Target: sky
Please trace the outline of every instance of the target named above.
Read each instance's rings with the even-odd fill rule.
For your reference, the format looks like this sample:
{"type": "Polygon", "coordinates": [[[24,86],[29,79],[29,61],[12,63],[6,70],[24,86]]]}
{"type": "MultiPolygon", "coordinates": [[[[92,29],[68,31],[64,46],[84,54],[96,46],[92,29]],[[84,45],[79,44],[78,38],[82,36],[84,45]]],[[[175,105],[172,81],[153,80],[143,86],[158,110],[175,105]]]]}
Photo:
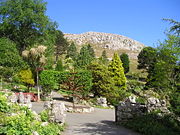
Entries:
{"type": "Polygon", "coordinates": [[[118,34],[123,35],[138,41],[148,46],[154,47],[158,45],[158,40],[163,41],[166,37],[164,33],[171,26],[168,22],[161,20],[164,18],[168,18],[173,19],[180,22],[180,0],[43,0],[47,2],[47,11],[46,13],[52,21],[56,21],[59,25],[58,29],[65,33],[78,34],[90,31],[110,33],[118,34]]]}

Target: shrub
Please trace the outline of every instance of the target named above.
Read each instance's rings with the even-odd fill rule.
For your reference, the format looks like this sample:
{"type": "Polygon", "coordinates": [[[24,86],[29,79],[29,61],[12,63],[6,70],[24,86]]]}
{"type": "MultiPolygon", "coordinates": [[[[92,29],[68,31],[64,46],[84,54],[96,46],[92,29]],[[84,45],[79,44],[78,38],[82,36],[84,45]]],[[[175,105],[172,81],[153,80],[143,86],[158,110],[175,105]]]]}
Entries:
{"type": "Polygon", "coordinates": [[[179,127],[180,125],[180,123],[176,119],[175,117],[171,115],[167,115],[163,117],[161,117],[154,113],[150,114],[147,114],[143,116],[136,117],[129,121],[125,123],[122,124],[129,128],[130,128],[143,134],[144,135],[178,135],[180,131],[179,127]]]}
{"type": "Polygon", "coordinates": [[[43,110],[40,114],[41,120],[44,122],[48,122],[49,120],[49,110],[43,110]]]}

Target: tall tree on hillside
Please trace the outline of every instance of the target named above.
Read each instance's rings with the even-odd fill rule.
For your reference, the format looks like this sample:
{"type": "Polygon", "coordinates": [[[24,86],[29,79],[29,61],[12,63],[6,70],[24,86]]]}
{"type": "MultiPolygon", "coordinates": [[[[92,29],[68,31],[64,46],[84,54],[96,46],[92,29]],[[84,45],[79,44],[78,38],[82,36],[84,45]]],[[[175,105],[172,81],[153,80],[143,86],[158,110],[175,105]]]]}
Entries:
{"type": "Polygon", "coordinates": [[[64,36],[62,32],[58,30],[57,32],[55,44],[55,51],[56,63],[58,61],[58,57],[63,54],[65,54],[68,49],[69,44],[68,43],[66,39],[65,40],[64,36]]]}
{"type": "Polygon", "coordinates": [[[153,69],[155,62],[156,64],[157,58],[157,49],[150,47],[146,47],[142,49],[138,56],[138,69],[145,69],[149,74],[153,69]]]}
{"type": "Polygon", "coordinates": [[[124,69],[122,65],[122,63],[117,53],[115,53],[112,60],[109,65],[108,68],[109,72],[110,70],[110,75],[112,78],[114,82],[115,91],[116,95],[114,98],[112,96],[112,100],[115,100],[113,101],[115,105],[116,104],[121,100],[125,98],[127,93],[126,90],[126,78],[124,73],[124,69]]]}
{"type": "Polygon", "coordinates": [[[80,51],[80,53],[77,58],[76,65],[76,67],[81,68],[86,68],[88,64],[90,64],[93,59],[92,55],[91,55],[87,45],[86,45],[82,47],[80,51]]]}
{"type": "Polygon", "coordinates": [[[95,58],[95,53],[93,48],[89,43],[87,46],[87,50],[88,49],[90,54],[92,58],[95,58]]]}
{"type": "Polygon", "coordinates": [[[129,66],[130,60],[129,62],[129,57],[126,53],[122,53],[120,56],[120,58],[123,64],[124,72],[125,74],[129,72],[129,66]]]}
{"type": "Polygon", "coordinates": [[[109,60],[108,59],[107,55],[106,50],[103,50],[101,57],[99,58],[100,62],[101,63],[105,65],[107,65],[109,60]]]}
{"type": "Polygon", "coordinates": [[[19,49],[20,53],[28,47],[30,48],[33,45],[37,43],[41,43],[46,41],[50,39],[53,40],[55,37],[54,33],[56,26],[55,22],[50,22],[50,19],[45,15],[46,9],[46,3],[41,0],[6,0],[8,1],[0,2],[0,21],[1,19],[0,28],[0,36],[2,37],[6,37],[17,43],[17,48],[19,49]]]}
{"type": "Polygon", "coordinates": [[[73,62],[74,61],[76,60],[78,55],[76,46],[74,42],[72,42],[69,47],[68,46],[66,58],[70,58],[68,57],[72,58],[73,62]]]}

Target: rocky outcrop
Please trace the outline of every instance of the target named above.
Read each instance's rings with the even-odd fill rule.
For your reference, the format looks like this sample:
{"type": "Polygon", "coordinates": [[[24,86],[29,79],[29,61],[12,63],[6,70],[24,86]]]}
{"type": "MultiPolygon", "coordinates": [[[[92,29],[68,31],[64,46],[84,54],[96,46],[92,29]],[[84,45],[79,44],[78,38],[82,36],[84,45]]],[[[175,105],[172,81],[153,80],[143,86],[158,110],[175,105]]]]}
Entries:
{"type": "Polygon", "coordinates": [[[147,103],[141,104],[143,103],[137,103],[136,101],[136,97],[134,96],[129,96],[125,101],[120,103],[116,108],[116,122],[120,122],[129,121],[127,120],[131,119],[136,116],[140,116],[145,114],[148,113],[155,111],[159,111],[160,112],[159,115],[166,114],[170,113],[170,112],[167,108],[165,99],[160,101],[160,100],[154,97],[151,97],[147,99],[147,103]]]}
{"type": "Polygon", "coordinates": [[[139,42],[124,36],[116,34],[105,33],[95,32],[85,32],[87,33],[77,34],[64,34],[64,37],[68,39],[67,40],[75,42],[76,44],[80,46],[86,44],[90,44],[94,45],[95,51],[95,52],[99,50],[97,49],[100,49],[105,50],[103,49],[115,51],[121,50],[121,51],[123,50],[129,54],[130,54],[130,57],[137,58],[137,54],[141,51],[141,49],[145,47],[145,45],[139,42]]]}

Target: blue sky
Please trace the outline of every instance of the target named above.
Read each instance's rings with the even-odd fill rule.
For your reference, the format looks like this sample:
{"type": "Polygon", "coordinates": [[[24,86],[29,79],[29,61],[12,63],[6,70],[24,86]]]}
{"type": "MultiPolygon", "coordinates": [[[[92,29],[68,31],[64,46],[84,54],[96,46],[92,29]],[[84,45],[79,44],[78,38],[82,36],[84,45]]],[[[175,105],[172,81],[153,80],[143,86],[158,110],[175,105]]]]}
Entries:
{"type": "Polygon", "coordinates": [[[62,32],[67,33],[81,33],[91,31],[101,32],[112,33],[123,35],[131,38],[141,42],[149,46],[156,46],[159,40],[163,41],[165,37],[164,31],[170,26],[168,22],[162,21],[162,18],[170,18],[180,22],[180,0],[43,0],[48,3],[47,6],[47,14],[51,19],[59,24],[59,28],[62,32]]]}

